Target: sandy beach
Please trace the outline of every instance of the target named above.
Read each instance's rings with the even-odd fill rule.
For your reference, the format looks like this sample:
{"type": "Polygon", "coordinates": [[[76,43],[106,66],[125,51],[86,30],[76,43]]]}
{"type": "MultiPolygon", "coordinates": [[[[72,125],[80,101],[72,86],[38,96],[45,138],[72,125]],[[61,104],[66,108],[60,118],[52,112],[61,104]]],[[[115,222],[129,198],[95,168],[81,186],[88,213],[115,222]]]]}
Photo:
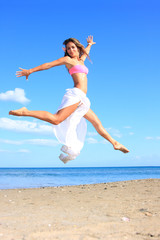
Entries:
{"type": "Polygon", "coordinates": [[[73,186],[26,189],[0,190],[0,240],[52,240],[56,239],[73,240],[93,240],[97,239],[112,240],[137,240],[142,239],[147,240],[151,239],[156,240],[160,239],[160,179],[147,179],[145,180],[137,180],[120,182],[96,184],[73,186]]]}

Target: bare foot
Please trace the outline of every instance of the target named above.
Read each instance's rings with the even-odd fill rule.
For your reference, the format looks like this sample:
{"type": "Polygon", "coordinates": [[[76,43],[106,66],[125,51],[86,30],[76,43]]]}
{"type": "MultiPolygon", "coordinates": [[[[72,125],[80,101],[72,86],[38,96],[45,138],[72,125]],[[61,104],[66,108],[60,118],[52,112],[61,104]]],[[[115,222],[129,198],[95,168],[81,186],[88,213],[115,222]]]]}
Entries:
{"type": "Polygon", "coordinates": [[[24,114],[27,110],[27,108],[23,107],[17,110],[13,110],[9,112],[9,115],[21,116],[25,115],[24,114]]]}
{"type": "Polygon", "coordinates": [[[126,147],[121,144],[117,142],[116,142],[114,146],[113,146],[115,150],[119,150],[123,152],[124,153],[128,153],[129,151],[126,147]]]}

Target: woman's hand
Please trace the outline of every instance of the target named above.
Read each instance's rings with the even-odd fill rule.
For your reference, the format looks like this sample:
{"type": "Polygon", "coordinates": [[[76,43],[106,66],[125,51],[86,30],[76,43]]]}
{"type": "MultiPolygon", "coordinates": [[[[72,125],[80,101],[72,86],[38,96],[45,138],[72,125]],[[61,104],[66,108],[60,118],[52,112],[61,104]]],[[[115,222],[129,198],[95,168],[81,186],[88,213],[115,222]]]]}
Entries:
{"type": "Polygon", "coordinates": [[[28,80],[28,76],[30,75],[30,70],[19,68],[21,70],[16,72],[17,77],[19,77],[26,76],[26,80],[28,80]]]}
{"type": "Polygon", "coordinates": [[[97,43],[95,42],[93,42],[93,36],[88,36],[87,41],[88,44],[93,45],[97,43]]]}

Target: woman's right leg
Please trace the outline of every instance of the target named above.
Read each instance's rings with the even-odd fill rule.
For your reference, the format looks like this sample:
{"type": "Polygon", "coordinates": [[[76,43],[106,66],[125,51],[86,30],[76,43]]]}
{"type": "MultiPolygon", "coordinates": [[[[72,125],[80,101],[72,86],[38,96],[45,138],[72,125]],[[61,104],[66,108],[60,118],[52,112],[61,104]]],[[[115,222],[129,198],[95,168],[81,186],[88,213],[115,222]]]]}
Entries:
{"type": "Polygon", "coordinates": [[[79,104],[79,102],[77,103],[72,105],[68,107],[64,108],[60,110],[55,114],[49,113],[51,112],[43,111],[31,111],[24,107],[20,109],[17,110],[13,110],[9,112],[9,115],[22,116],[34,117],[35,118],[48,122],[52,124],[57,125],[63,121],[68,117],[75,111],[79,104]]]}
{"type": "Polygon", "coordinates": [[[115,150],[119,150],[125,153],[129,152],[129,150],[124,146],[111,137],[110,135],[102,125],[101,122],[95,113],[90,109],[89,110],[87,113],[84,117],[90,122],[91,122],[94,127],[99,134],[104,138],[110,142],[113,146],[115,150]]]}

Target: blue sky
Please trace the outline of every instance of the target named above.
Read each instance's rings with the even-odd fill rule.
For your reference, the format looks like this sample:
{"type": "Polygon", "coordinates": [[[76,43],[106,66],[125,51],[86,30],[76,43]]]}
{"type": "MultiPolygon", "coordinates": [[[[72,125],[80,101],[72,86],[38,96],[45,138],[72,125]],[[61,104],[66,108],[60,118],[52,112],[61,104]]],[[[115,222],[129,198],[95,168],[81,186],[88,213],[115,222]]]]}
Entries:
{"type": "Polygon", "coordinates": [[[0,12],[0,18],[1,36],[0,40],[1,52],[0,107],[0,167],[57,167],[128,166],[160,166],[160,96],[159,92],[160,86],[160,44],[160,19],[159,10],[160,4],[158,0],[148,1],[134,0],[100,1],[59,1],[45,0],[9,1],[1,1],[0,12]],[[59,106],[66,88],[73,87],[72,79],[63,66],[32,74],[28,82],[23,78],[16,78],[15,74],[19,67],[26,68],[31,68],[46,62],[52,61],[63,56],[62,45],[63,41],[70,37],[75,37],[86,46],[86,39],[88,35],[93,35],[97,45],[92,46],[90,57],[93,63],[92,65],[87,59],[85,65],[89,68],[88,81],[88,96],[91,102],[91,108],[99,117],[103,125],[114,138],[123,144],[130,150],[130,154],[124,154],[118,151],[114,151],[112,146],[97,135],[92,125],[88,122],[88,130],[84,147],[79,158],[65,165],[59,160],[60,146],[53,134],[51,125],[32,118],[16,117],[7,115],[10,110],[25,106],[31,110],[45,110],[54,113],[59,106]]]}

